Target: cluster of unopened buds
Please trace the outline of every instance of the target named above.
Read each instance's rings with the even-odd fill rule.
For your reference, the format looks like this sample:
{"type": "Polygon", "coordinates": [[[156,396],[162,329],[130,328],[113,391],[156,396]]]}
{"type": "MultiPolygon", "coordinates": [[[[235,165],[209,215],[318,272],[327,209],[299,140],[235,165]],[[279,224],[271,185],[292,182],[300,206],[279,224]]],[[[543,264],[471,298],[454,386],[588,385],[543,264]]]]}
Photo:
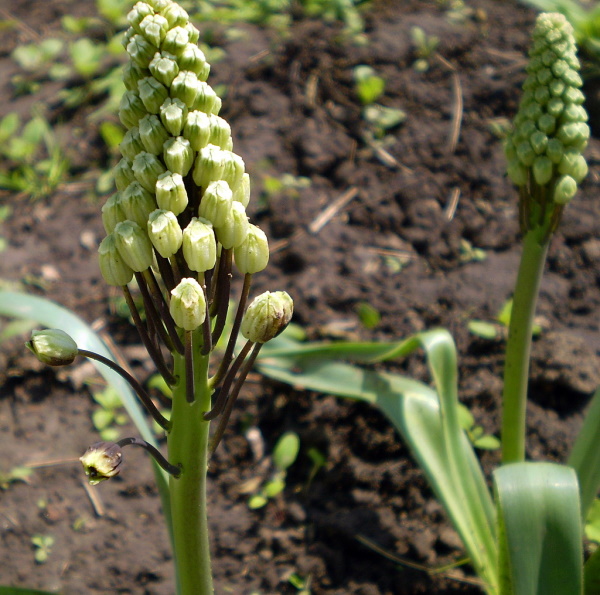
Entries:
{"type": "MultiPolygon", "coordinates": [[[[219,114],[222,102],[207,81],[210,67],[198,45],[199,31],[190,23],[187,12],[172,0],[152,0],[137,3],[127,17],[130,27],[122,40],[130,59],[124,68],[125,91],[118,114],[127,130],[120,146],[122,158],[113,171],[117,190],[102,207],[102,220],[107,234],[99,246],[99,266],[106,283],[121,287],[144,345],[169,386],[185,381],[187,402],[195,402],[194,359],[209,356],[224,330],[228,313],[233,264],[244,278],[230,336],[222,360],[210,382],[210,390],[219,394],[204,419],[224,418],[215,433],[212,448],[216,447],[240,387],[262,344],[280,333],[291,320],[293,304],[287,292],[265,292],[247,306],[252,275],[264,269],[270,257],[266,233],[249,222],[246,210],[250,197],[250,180],[241,157],[234,152],[230,126],[219,114]],[[140,313],[128,286],[134,279],[143,300],[145,319],[140,313]],[[167,352],[185,361],[185,370],[175,370],[167,352]],[[239,331],[248,340],[234,358],[239,331]]],[[[48,349],[48,342],[60,351],[66,339],[45,333],[33,337],[29,346],[51,364],[53,348],[48,349]]],[[[169,432],[172,422],[162,416],[138,382],[133,386],[156,421],[169,432]]],[[[83,464],[96,481],[112,473],[98,473],[99,447],[95,444],[83,464]]],[[[73,353],[94,357],[72,345],[73,353]]],[[[110,460],[114,462],[114,444],[108,446],[110,460]]]]}

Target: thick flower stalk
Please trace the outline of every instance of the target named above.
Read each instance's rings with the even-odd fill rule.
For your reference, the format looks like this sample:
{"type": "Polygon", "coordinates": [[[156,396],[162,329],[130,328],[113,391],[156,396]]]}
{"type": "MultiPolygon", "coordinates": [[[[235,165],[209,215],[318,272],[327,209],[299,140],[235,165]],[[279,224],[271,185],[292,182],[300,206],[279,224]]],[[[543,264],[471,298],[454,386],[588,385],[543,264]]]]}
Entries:
{"type": "Polygon", "coordinates": [[[52,365],[65,365],[79,354],[103,362],[128,380],[151,415],[167,432],[167,457],[139,438],[127,438],[115,444],[94,444],[81,460],[92,484],[112,477],[121,471],[122,447],[133,443],[146,449],[169,475],[170,515],[177,576],[177,592],[182,595],[206,595],[213,592],[209,550],[206,504],[206,475],[208,458],[220,441],[237,396],[262,344],[282,331],[291,319],[293,304],[286,292],[263,293],[245,313],[253,275],[266,267],[270,256],[266,234],[249,222],[246,210],[250,197],[250,180],[241,157],[235,153],[229,124],[219,116],[221,100],[207,81],[211,69],[198,45],[199,32],[190,22],[186,11],[170,0],[150,0],[136,3],[127,18],[130,25],[122,40],[130,59],[124,69],[125,93],[120,104],[119,118],[127,130],[120,147],[122,158],[113,171],[117,191],[102,207],[102,220],[107,234],[99,246],[99,266],[106,283],[121,287],[145,347],[172,391],[172,406],[167,418],[158,410],[141,384],[118,365],[97,354],[78,349],[74,341],[56,329],[34,335],[29,346],[40,359],[52,365]],[[234,265],[244,280],[223,357],[209,375],[211,353],[225,330],[234,265]],[[134,281],[140,290],[145,316],[139,311],[128,286],[134,281]],[[247,341],[236,355],[236,346],[240,328],[247,341]],[[212,419],[217,426],[209,443],[209,427],[212,419]]]}
{"type": "Polygon", "coordinates": [[[589,170],[581,152],[586,148],[590,133],[588,125],[578,61],[572,27],[563,15],[556,13],[543,13],[537,18],[522,97],[512,132],[505,143],[509,177],[519,188],[520,225],[523,236],[523,251],[515,289],[505,361],[502,433],[503,462],[523,461],[525,454],[525,417],[532,327],[538,293],[550,238],[560,221],[564,209],[572,199],[589,170]]]}

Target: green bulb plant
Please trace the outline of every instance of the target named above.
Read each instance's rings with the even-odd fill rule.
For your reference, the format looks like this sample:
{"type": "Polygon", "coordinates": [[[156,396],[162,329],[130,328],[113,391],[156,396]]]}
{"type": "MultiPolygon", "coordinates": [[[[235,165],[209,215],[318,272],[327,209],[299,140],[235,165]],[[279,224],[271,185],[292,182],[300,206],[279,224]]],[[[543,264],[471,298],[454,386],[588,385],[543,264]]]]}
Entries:
{"type": "Polygon", "coordinates": [[[360,400],[376,405],[387,415],[411,449],[457,531],[484,591],[490,595],[598,594],[600,586],[600,548],[583,565],[583,524],[600,487],[600,451],[597,440],[600,432],[600,389],[596,392],[579,435],[565,464],[525,461],[525,412],[534,313],[548,246],[564,212],[588,170],[582,153],[590,137],[572,27],[562,14],[544,12],[536,21],[523,96],[505,147],[509,176],[518,188],[523,250],[515,287],[506,348],[501,439],[502,465],[493,471],[493,491],[489,487],[470,441],[461,424],[461,405],[458,399],[458,370],[456,349],[450,334],[444,330],[425,331],[398,343],[304,343],[286,334],[268,346],[257,366],[263,373],[294,385],[360,400]],[[347,362],[379,362],[409,355],[421,347],[425,351],[435,387],[398,375],[366,369],[347,362]]]}
{"type": "Polygon", "coordinates": [[[67,365],[80,355],[102,363],[128,383],[152,418],[167,434],[166,456],[148,440],[133,437],[93,444],[80,459],[92,485],[119,474],[125,446],[134,445],[144,448],[168,477],[168,489],[163,492],[163,506],[170,523],[179,595],[205,595],[213,592],[206,507],[206,480],[208,460],[220,442],[239,392],[263,344],[275,337],[290,323],[294,303],[286,292],[264,292],[248,305],[252,276],[266,267],[270,256],[266,234],[249,222],[245,209],[250,197],[250,180],[241,157],[234,152],[229,124],[218,115],[222,102],[207,81],[210,67],[197,44],[199,32],[190,22],[186,11],[170,0],[152,0],[136,3],[127,18],[130,25],[123,42],[129,56],[123,76],[126,89],[118,114],[127,131],[120,146],[123,157],[115,169],[116,192],[102,207],[102,219],[107,235],[99,246],[99,266],[106,283],[121,288],[145,347],[172,393],[170,414],[166,416],[156,406],[142,385],[104,353],[80,348],[68,334],[56,329],[34,332],[28,346],[40,360],[51,365],[67,365]],[[225,350],[219,363],[211,362],[212,351],[224,332],[230,301],[233,264],[244,279],[225,350]],[[139,311],[128,286],[134,279],[141,292],[145,316],[139,311]],[[247,340],[235,354],[240,333],[247,340]],[[208,432],[212,420],[217,426],[212,434],[208,432]]]}

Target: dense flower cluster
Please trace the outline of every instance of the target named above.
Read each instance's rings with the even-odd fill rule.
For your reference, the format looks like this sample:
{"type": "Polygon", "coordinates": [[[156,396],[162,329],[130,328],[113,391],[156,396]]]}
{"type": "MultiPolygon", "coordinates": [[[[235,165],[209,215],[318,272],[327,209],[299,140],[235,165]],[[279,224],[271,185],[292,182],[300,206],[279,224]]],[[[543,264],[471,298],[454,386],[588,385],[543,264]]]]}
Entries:
{"type": "Polygon", "coordinates": [[[171,0],[150,0],[136,3],[128,16],[130,26],[122,41],[130,58],[124,70],[124,79],[127,90],[120,105],[119,118],[127,130],[120,147],[123,157],[114,170],[117,192],[107,200],[101,212],[107,236],[100,245],[99,258],[102,274],[109,284],[123,286],[131,281],[134,273],[142,273],[154,264],[156,259],[163,259],[179,272],[174,281],[188,284],[177,295],[190,296],[189,276],[214,269],[222,250],[232,250],[237,267],[244,274],[257,272],[266,266],[269,253],[265,234],[249,222],[245,210],[250,197],[250,183],[242,158],[234,153],[229,124],[219,116],[221,101],[207,81],[210,67],[197,44],[200,32],[190,23],[187,12],[171,0]]]}
{"type": "Polygon", "coordinates": [[[555,13],[545,13],[538,17],[534,31],[529,63],[527,69],[528,76],[523,86],[524,92],[514,124],[514,129],[505,146],[509,177],[518,186],[549,186],[549,199],[559,205],[564,205],[572,198],[588,170],[586,162],[581,154],[588,142],[590,131],[587,122],[587,114],[583,106],[584,96],[580,89],[582,84],[572,27],[563,15],[555,13]]]}

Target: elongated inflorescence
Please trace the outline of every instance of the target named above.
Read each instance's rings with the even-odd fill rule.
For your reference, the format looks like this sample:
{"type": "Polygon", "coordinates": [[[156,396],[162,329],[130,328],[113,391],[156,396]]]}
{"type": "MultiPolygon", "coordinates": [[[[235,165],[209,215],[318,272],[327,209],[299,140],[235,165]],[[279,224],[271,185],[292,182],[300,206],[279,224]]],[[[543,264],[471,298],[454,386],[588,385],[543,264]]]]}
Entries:
{"type": "MultiPolygon", "coordinates": [[[[539,203],[542,211],[549,207],[566,205],[575,194],[578,185],[586,176],[588,169],[582,152],[587,145],[590,133],[587,123],[588,116],[583,105],[584,96],[580,89],[582,84],[572,27],[563,15],[556,13],[544,13],[538,16],[535,26],[523,94],[512,132],[505,143],[505,152],[508,162],[508,174],[513,182],[539,203]]],[[[535,209],[529,208],[529,215],[536,216],[535,209]]],[[[525,229],[533,223],[525,221],[525,229]]]]}

